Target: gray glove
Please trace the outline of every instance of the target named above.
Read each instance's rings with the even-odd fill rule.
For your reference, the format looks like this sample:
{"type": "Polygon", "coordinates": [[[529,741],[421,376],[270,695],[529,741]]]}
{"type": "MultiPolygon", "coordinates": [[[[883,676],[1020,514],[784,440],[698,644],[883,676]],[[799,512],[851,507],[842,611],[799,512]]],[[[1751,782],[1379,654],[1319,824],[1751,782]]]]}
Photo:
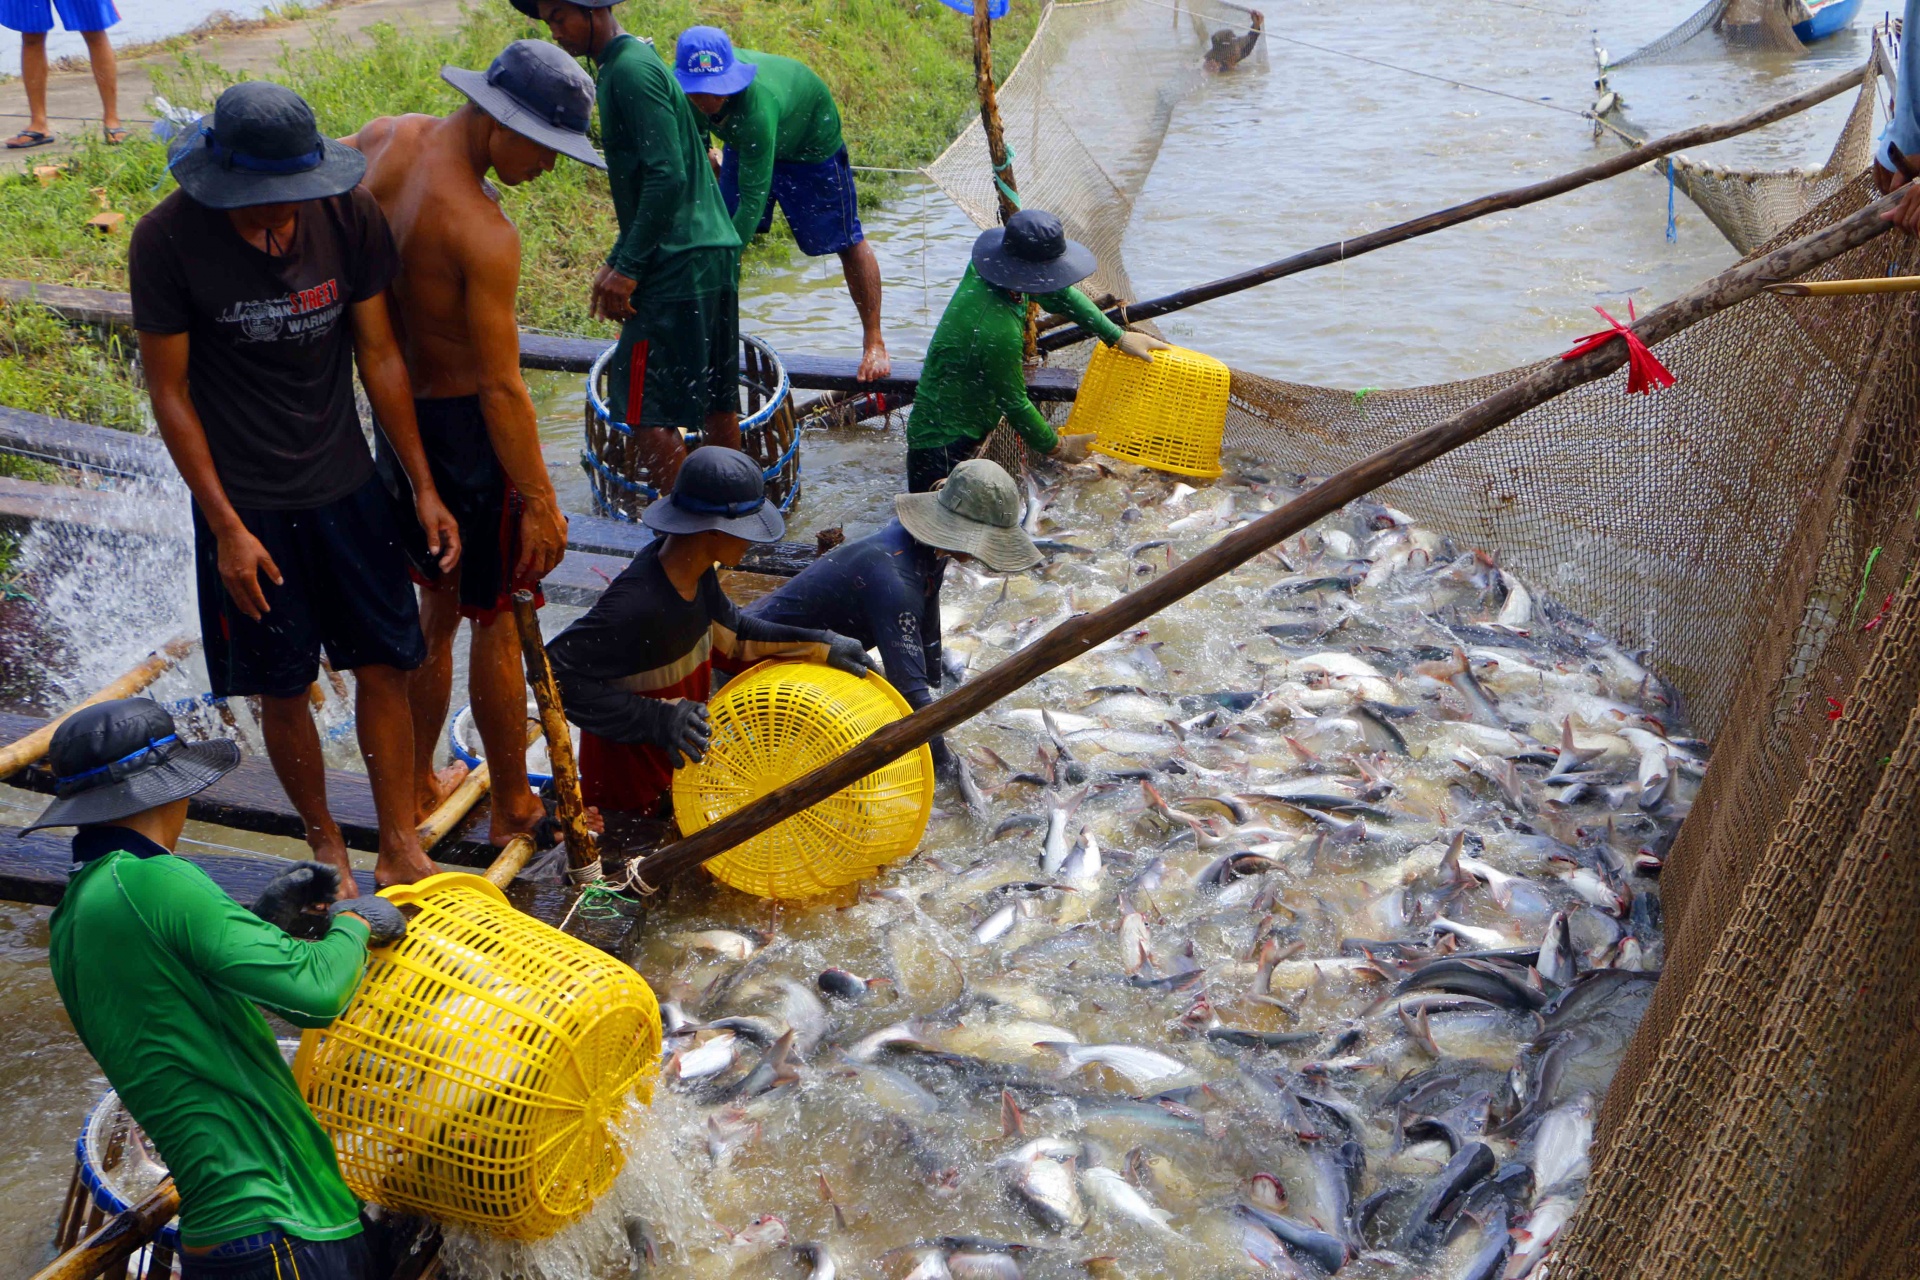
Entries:
{"type": "Polygon", "coordinates": [[[369,927],[368,947],[384,947],[400,941],[405,935],[407,928],[406,918],[399,908],[386,899],[375,896],[364,896],[333,903],[328,910],[329,916],[336,917],[347,912],[359,916],[369,927]]]}
{"type": "Polygon", "coordinates": [[[703,760],[711,737],[708,709],[704,703],[688,700],[675,703],[659,702],[663,710],[657,729],[659,737],[655,744],[667,752],[674,769],[703,760]]]}
{"type": "Polygon", "coordinates": [[[856,639],[830,631],[821,632],[828,646],[826,664],[849,674],[861,676],[867,672],[880,670],[870,659],[865,646],[856,639]]]}
{"type": "Polygon", "coordinates": [[[336,898],[340,883],[339,871],[334,865],[312,860],[301,860],[271,879],[250,909],[259,917],[297,938],[318,939],[327,931],[327,918],[322,910],[336,898]]]}

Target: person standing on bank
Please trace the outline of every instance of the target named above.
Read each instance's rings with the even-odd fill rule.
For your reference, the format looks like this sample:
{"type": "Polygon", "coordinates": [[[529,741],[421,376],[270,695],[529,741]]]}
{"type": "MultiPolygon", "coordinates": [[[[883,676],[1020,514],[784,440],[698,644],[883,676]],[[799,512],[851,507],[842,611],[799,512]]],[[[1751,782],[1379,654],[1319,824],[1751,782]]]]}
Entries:
{"type": "Polygon", "coordinates": [[[76,1032],[165,1163],[180,1192],[181,1269],[187,1280],[362,1280],[370,1270],[358,1203],[341,1179],[332,1142],[309,1110],[257,1004],[304,1028],[324,1027],[345,1010],[360,981],[369,948],[401,940],[407,924],[399,908],[377,896],[334,901],[340,878],[331,864],[299,861],[271,881],[249,914],[199,868],[173,854],[187,815],[188,799],[236,766],[240,750],[231,740],[181,743],[169,713],[149,699],[124,699],[79,710],[55,730],[48,758],[57,779],[56,798],[26,830],[73,825],[74,871],[48,925],[51,975],[76,1032]]]}
{"type": "Polygon", "coordinates": [[[647,506],[641,519],[659,536],[644,546],[587,613],[546,645],[569,718],[582,729],[579,761],[584,803],[597,809],[653,818],[669,813],[673,768],[703,759],[709,740],[707,709],[715,653],[741,667],[771,656],[805,658],[860,675],[871,667],[860,641],[828,631],[785,626],[741,614],[722,590],[715,567],[735,567],[750,544],[778,542],[785,530],[783,516],[766,498],[759,464],[739,451],[709,445],[689,453],[672,492],[647,506]]]}
{"type": "Polygon", "coordinates": [[[374,197],[359,185],[366,157],[320,135],[309,106],[288,88],[266,82],[242,82],[222,93],[210,118],[176,144],[170,166],[181,187],[144,215],[131,237],[129,275],[141,360],[160,434],[193,496],[198,607],[213,695],[260,695],[269,757],[317,855],[354,883],[343,840],[327,809],[323,758],[307,698],[323,645],[334,667],[355,671],[357,729],[380,826],[379,885],[413,881],[435,872],[415,834],[414,739],[405,674],[423,663],[425,650],[399,524],[366,446],[352,388],[355,363],[383,433],[413,484],[415,514],[443,573],[460,560],[459,528],[438,495],[418,433],[407,373],[390,322],[385,293],[398,267],[391,235],[374,197]]]}
{"type": "Polygon", "coordinates": [[[973,245],[971,263],[945,309],[931,340],[907,428],[908,490],[927,493],[960,462],[972,458],[1003,417],[1036,452],[1074,460],[1084,456],[1091,437],[1060,438],[1027,395],[1024,359],[1025,306],[1029,296],[1046,311],[1068,317],[1108,345],[1143,361],[1168,344],[1149,335],[1119,328],[1074,285],[1092,273],[1097,263],[1091,250],[1067,237],[1057,216],[1030,208],[1016,212],[1004,225],[982,232],[973,245]]]}
{"type": "Polygon", "coordinates": [[[510,0],[519,11],[544,22],[562,50],[596,60],[601,137],[620,234],[593,281],[592,314],[623,325],[608,372],[608,408],[613,418],[635,428],[635,444],[646,482],[662,495],[670,490],[686,451],[681,432],[700,432],[701,443],[737,448],[739,392],[738,279],[740,243],[722,199],[693,109],[652,45],[624,32],[612,11],[619,0],[510,0]]]}
{"type": "Polygon", "coordinates": [[[34,149],[57,141],[47,111],[48,61],[46,47],[56,8],[64,30],[81,34],[87,49],[89,64],[101,100],[104,140],[111,146],[123,142],[128,135],[117,112],[117,62],[107,31],[121,19],[112,0],[32,0],[0,0],[0,25],[21,36],[21,77],[28,105],[29,123],[6,141],[8,150],[34,149]]]}
{"type": "MultiPolygon", "coordinates": [[[[1875,147],[1872,172],[1877,188],[1883,195],[1899,188],[1907,192],[1899,205],[1882,216],[1910,234],[1920,235],[1920,166],[1920,87],[1909,79],[1920,74],[1920,39],[1902,38],[1899,49],[1898,78],[1889,117],[1875,147]]],[[[1906,0],[1902,31],[1908,33],[1920,32],[1920,0],[1906,0]]]]}
{"type": "MultiPolygon", "coordinates": [[[[900,494],[894,499],[896,518],[873,535],[840,544],[774,592],[748,604],[742,616],[793,627],[830,629],[880,652],[886,678],[916,712],[932,701],[942,675],[940,593],[947,562],[976,560],[992,573],[1013,574],[1039,565],[1043,557],[1020,526],[1021,498],[1009,473],[989,459],[959,462],[936,493],[900,494]]],[[[944,776],[953,764],[942,737],[930,743],[937,771],[944,776]]]]}
{"type": "Polygon", "coordinates": [[[676,45],[675,76],[690,101],[706,119],[708,129],[725,144],[719,184],[743,247],[770,229],[777,201],[802,252],[810,257],[837,255],[863,330],[863,356],[855,377],[862,382],[888,377],[891,367],[880,326],[882,288],[879,267],[859,221],[857,195],[838,108],[824,79],[798,60],[734,47],[725,30],[699,25],[682,32],[676,45]]]}
{"type": "MultiPolygon", "coordinates": [[[[445,119],[422,115],[375,119],[344,141],[369,157],[366,183],[391,225],[401,266],[389,293],[412,384],[416,416],[435,485],[459,521],[463,554],[455,573],[442,574],[412,519],[408,549],[416,574],[427,581],[420,610],[428,657],[408,681],[415,736],[416,819],[424,820],[437,798],[432,765],[451,697],[454,637],[464,616],[473,625],[469,665],[474,717],[491,767],[491,839],[496,846],[533,831],[545,812],[525,776],[526,684],[510,596],[519,587],[534,589],[565,555],[568,531],[541,453],[537,416],[520,370],[516,305],[521,263],[520,238],[487,180],[489,171],[511,187],[548,173],[561,153],[597,169],[606,167],[586,136],[595,96],[593,82],[574,60],[549,43],[524,39],[508,46],[484,73],[447,67],[440,74],[470,101],[445,119]]],[[[384,438],[376,438],[376,461],[390,494],[411,496],[402,465],[384,438]]]]}

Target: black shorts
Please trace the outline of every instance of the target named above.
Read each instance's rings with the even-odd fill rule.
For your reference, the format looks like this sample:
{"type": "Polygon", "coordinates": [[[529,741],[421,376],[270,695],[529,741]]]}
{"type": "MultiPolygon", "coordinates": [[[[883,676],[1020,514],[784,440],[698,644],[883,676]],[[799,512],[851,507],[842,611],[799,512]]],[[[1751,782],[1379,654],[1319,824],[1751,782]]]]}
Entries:
{"type": "MultiPolygon", "coordinates": [[[[436,489],[459,526],[462,548],[457,570],[460,615],[484,623],[511,607],[511,594],[521,586],[534,590],[537,606],[544,603],[537,582],[516,581],[512,574],[521,552],[520,523],[525,502],[499,464],[488,435],[478,396],[414,400],[419,431],[436,489]]],[[[443,575],[414,513],[411,484],[384,434],[376,431],[376,462],[385,490],[396,505],[396,518],[416,580],[431,587],[443,575]]]]}
{"type": "Polygon", "coordinates": [[[259,576],[269,611],[257,622],[238,610],[219,574],[217,543],[197,503],[193,507],[197,593],[205,655],[214,696],[257,695],[285,697],[303,694],[317,677],[321,647],[336,670],[379,664],[411,671],[426,658],[417,605],[392,505],[378,477],[371,475],[358,490],[324,507],[298,510],[237,509],[242,522],[264,546],[284,578],[279,586],[259,576]]]}
{"type": "Polygon", "coordinates": [[[638,427],[700,430],[710,414],[739,411],[739,351],[737,289],[729,284],[697,299],[660,301],[635,296],[636,315],[623,324],[619,342],[608,370],[608,408],[614,419],[638,427]]]}
{"type": "MultiPolygon", "coordinates": [[[[333,1241],[307,1241],[286,1236],[284,1232],[274,1231],[257,1238],[260,1247],[210,1255],[181,1254],[182,1280],[372,1280],[373,1275],[367,1239],[364,1233],[333,1241]]],[[[255,1242],[251,1240],[234,1243],[244,1246],[255,1242]]]]}
{"type": "Polygon", "coordinates": [[[907,455],[908,491],[912,493],[928,492],[949,475],[954,467],[977,456],[982,446],[982,440],[952,442],[948,444],[929,448],[908,448],[907,455]]]}

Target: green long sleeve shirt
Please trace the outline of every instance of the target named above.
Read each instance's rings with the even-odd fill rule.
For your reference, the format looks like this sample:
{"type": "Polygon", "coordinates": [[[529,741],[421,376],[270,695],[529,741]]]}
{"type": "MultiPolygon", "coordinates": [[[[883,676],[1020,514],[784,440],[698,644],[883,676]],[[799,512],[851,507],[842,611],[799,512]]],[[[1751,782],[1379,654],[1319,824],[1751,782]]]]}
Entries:
{"type": "Polygon", "coordinates": [[[831,160],[844,146],[840,114],[825,80],[801,62],[781,56],[737,48],[736,57],[759,68],[748,88],[732,96],[720,114],[709,119],[710,131],[739,154],[739,204],[732,218],[742,245],[752,241],[770,194],[775,162],[813,164],[831,160]]]}
{"type": "MultiPolygon", "coordinates": [[[[1047,452],[1057,444],[1056,433],[1027,395],[1024,362],[1024,298],[987,284],[970,264],[952,296],[931,340],[908,423],[907,440],[909,449],[937,448],[958,442],[983,440],[1003,417],[1036,451],[1047,452]]],[[[1109,345],[1118,341],[1124,332],[1076,288],[1034,298],[1046,312],[1068,316],[1109,345]]]]}
{"type": "Polygon", "coordinates": [[[277,1228],[308,1240],[340,1239],[359,1232],[358,1203],[341,1179],[333,1146],[304,1101],[257,1004],[302,1027],[323,1027],[347,1008],[364,969],[368,931],[363,921],[342,915],[321,941],[297,940],[241,907],[198,868],[129,829],[85,827],[74,838],[77,869],[50,921],[52,976],[76,1031],[169,1167],[182,1195],[181,1233],[187,1247],[206,1247],[277,1228]]]}
{"type": "Polygon", "coordinates": [[[621,232],[606,260],[611,269],[638,282],[635,299],[692,300],[736,281],[740,243],[713,174],[696,113],[652,45],[623,32],[599,53],[597,98],[611,193],[621,232]]]}

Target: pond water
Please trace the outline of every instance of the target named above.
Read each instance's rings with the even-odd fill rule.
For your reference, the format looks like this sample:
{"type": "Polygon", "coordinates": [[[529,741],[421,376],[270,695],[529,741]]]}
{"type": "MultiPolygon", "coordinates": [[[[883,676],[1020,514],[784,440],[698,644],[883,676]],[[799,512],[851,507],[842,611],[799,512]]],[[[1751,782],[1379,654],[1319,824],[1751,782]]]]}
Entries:
{"type": "MultiPolygon", "coordinates": [[[[1260,1031],[1328,1031],[1328,1040],[1280,1056],[1295,1069],[1352,1025],[1365,1033],[1321,1079],[1330,1096],[1371,1115],[1384,1083],[1423,1063],[1408,1039],[1360,1011],[1378,994],[1351,966],[1271,974],[1268,992],[1248,991],[1263,937],[1303,944],[1299,958],[1336,957],[1342,937],[1397,937],[1432,911],[1529,946],[1556,909],[1581,922],[1580,952],[1633,969],[1657,957],[1658,932],[1642,923],[1630,954],[1573,869],[1513,837],[1499,790],[1502,753],[1475,737],[1487,768],[1462,776],[1457,699],[1407,660],[1371,692],[1419,710],[1379,834],[1329,860],[1311,852],[1315,823],[1292,809],[1260,812],[1278,867],[1229,885],[1203,884],[1221,828],[1158,820],[1136,784],[1095,796],[1073,822],[1119,853],[1083,893],[1042,895],[989,943],[974,936],[1010,898],[998,885],[1038,877],[1039,831],[989,842],[992,824],[1024,812],[1046,821],[1054,801],[983,763],[991,823],[973,824],[945,792],[922,859],[884,878],[885,897],[786,913],[706,889],[680,895],[633,959],[650,981],[693,1011],[779,1017],[787,989],[829,964],[892,978],[897,987],[835,1018],[798,1091],[710,1107],[663,1088],[635,1166],[683,1161],[685,1173],[628,1180],[614,1206],[534,1264],[547,1275],[618,1275],[622,1210],[650,1219],[672,1274],[795,1275],[788,1255],[728,1241],[758,1214],[777,1215],[792,1234],[835,1232],[843,1271],[861,1273],[889,1250],[947,1233],[1030,1243],[1029,1274],[1065,1274],[1093,1255],[1114,1255],[1128,1274],[1223,1274],[1253,1245],[1224,1213],[1258,1170],[1278,1175],[1301,1217],[1327,1217],[1329,1185],[1307,1146],[1219,1135],[1246,1122],[1240,1104],[1187,1095],[1145,1119],[1116,1099],[1152,1093],[1093,1065],[1065,1092],[1023,1092],[1057,1063],[1015,1041],[1124,1039],[1178,1057],[1182,1070],[1232,1094],[1241,1066],[1177,1031],[1194,993],[1128,985],[1119,943],[1128,913],[1152,929],[1160,977],[1199,967],[1222,1019],[1260,1031]],[[1003,1190],[1008,1178],[1057,1179],[1066,1149],[1024,1150],[1031,1139],[1073,1144],[1072,1162],[1133,1166],[1147,1197],[1198,1243],[1185,1255],[1103,1210],[1081,1235],[1049,1232],[1003,1190]],[[1000,1061],[1001,1076],[853,1053],[859,1036],[912,1016],[945,1053],[1000,1061]],[[1435,879],[1450,826],[1483,832],[1486,863],[1536,886],[1501,904],[1486,888],[1435,879]],[[710,984],[734,963],[671,939],[709,927],[752,931],[758,962],[729,1004],[710,984]],[[1029,1137],[1001,1139],[999,1088],[985,1079],[1012,1079],[1029,1137]],[[1166,889],[1120,889],[1158,859],[1166,889]]],[[[1203,81],[1180,105],[1132,215],[1126,266],[1145,297],[1591,161],[1599,149],[1586,122],[1541,104],[1588,105],[1594,36],[1620,54],[1666,31],[1693,6],[1642,0],[1602,4],[1305,0],[1272,17],[1277,35],[1515,94],[1517,102],[1276,40],[1268,67],[1203,81]]],[[[1592,305],[1657,304],[1734,260],[1720,234],[1682,198],[1669,241],[1665,184],[1640,174],[1190,311],[1161,322],[1170,337],[1267,376],[1357,388],[1443,381],[1552,355],[1598,324],[1592,305]]],[[[956,746],[991,749],[1015,771],[1034,769],[1041,707],[1101,720],[1063,736],[1100,769],[1150,768],[1181,749],[1162,721],[1204,714],[1158,698],[1299,684],[1289,709],[1185,750],[1199,769],[1155,781],[1167,800],[1270,787],[1300,771],[1288,735],[1312,753],[1348,750],[1353,691],[1299,666],[1311,653],[1260,633],[1359,612],[1388,649],[1431,647],[1435,611],[1476,627],[1501,607],[1505,584],[1388,575],[1354,611],[1323,595],[1288,604],[1280,565],[1267,566],[1154,622],[1149,634],[1069,670],[957,736],[956,746]]],[[[955,648],[983,667],[1070,610],[1092,608],[1275,499],[1244,459],[1240,479],[1189,498],[1135,473],[1055,496],[1050,535],[1100,552],[1015,583],[955,583],[955,648]]],[[[0,1277],[36,1266],[70,1171],[73,1134],[102,1084],[62,1016],[45,971],[46,911],[0,906],[1,1112],[14,1135],[0,1217],[0,1277]]],[[[192,622],[184,559],[162,555],[135,567],[102,560],[65,588],[77,629],[55,656],[52,687],[76,695],[126,666],[156,638],[192,622]]],[[[1798,57],[1730,53],[1614,74],[1636,123],[1655,131],[1729,117],[1835,74],[1866,54],[1863,30],[1798,57]]],[[[913,182],[866,221],[885,273],[887,332],[895,355],[917,359],[965,262],[974,229],[931,184],[913,182]]],[[[896,424],[807,435],[795,536],[836,524],[856,535],[883,520],[904,468],[896,424]]],[[[742,282],[743,327],[783,349],[856,355],[858,328],[836,264],[794,258],[742,282]]],[[[585,510],[579,379],[533,374],[552,473],[568,508],[585,510]]],[[[1851,98],[1708,152],[1726,164],[1819,165],[1851,98]]],[[[1433,1018],[1437,1047],[1491,1077],[1532,1035],[1524,1019],[1455,1013],[1433,1018]]],[[[1546,743],[1565,713],[1595,733],[1587,714],[1516,680],[1525,659],[1473,656],[1506,716],[1546,743]]],[[[1301,542],[1296,570],[1394,554],[1378,528],[1343,517],[1301,542]]],[[[1431,1177],[1435,1145],[1399,1147],[1363,1124],[1372,1189],[1431,1177]]],[[[1613,852],[1655,844],[1685,806],[1679,779],[1613,852]]],[[[1622,1027],[1596,1036],[1562,1103],[1602,1085],[1622,1027]]],[[[297,854],[297,844],[196,826],[192,841],[297,854]]],[[[1632,703],[1631,681],[1608,666],[1596,687],[1554,694],[1632,703]]],[[[40,800],[0,789],[0,823],[18,824],[40,800]]],[[[155,689],[169,699],[198,688],[190,670],[155,689]]],[[[922,1260],[896,1253],[878,1267],[900,1276],[922,1260]]],[[[1408,1274],[1374,1258],[1343,1274],[1408,1274]]],[[[1635,901],[1657,901],[1650,880],[1628,876],[1635,901]]],[[[1520,784],[1524,803],[1540,804],[1538,769],[1520,784]]],[[[743,1065],[762,1052],[740,1037],[743,1065]]]]}

